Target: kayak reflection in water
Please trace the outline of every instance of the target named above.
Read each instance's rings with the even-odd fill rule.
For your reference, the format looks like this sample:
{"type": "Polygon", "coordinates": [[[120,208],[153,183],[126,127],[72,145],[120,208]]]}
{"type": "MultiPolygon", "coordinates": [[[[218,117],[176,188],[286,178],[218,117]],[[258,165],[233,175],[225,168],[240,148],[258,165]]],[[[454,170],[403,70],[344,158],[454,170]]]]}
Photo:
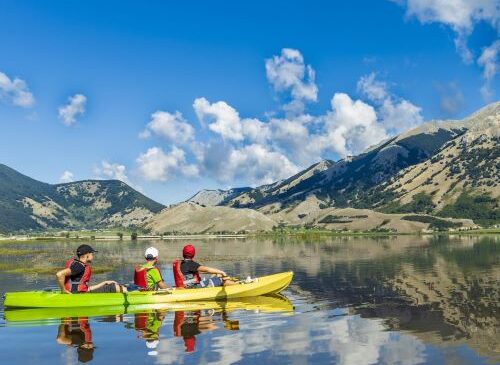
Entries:
{"type": "Polygon", "coordinates": [[[146,342],[146,346],[149,350],[148,355],[152,356],[156,356],[158,353],[156,349],[159,343],[159,331],[164,320],[166,311],[157,310],[152,312],[146,313],[136,313],[134,316],[134,327],[139,333],[138,337],[144,339],[146,342]]]}
{"type": "MultiPolygon", "coordinates": [[[[214,310],[204,310],[202,311],[179,311],[175,312],[175,317],[173,327],[174,336],[178,337],[182,337],[184,341],[185,351],[189,353],[195,351],[196,343],[196,336],[201,333],[217,329],[218,328],[214,322],[214,310]]],[[[232,321],[228,320],[225,312],[223,310],[222,315],[222,319],[225,323],[224,327],[229,330],[239,330],[239,321],[232,321]]]]}
{"type": "Polygon", "coordinates": [[[59,327],[56,340],[58,344],[76,347],[78,356],[78,361],[83,363],[91,361],[93,359],[94,345],[92,341],[92,332],[87,317],[80,318],[68,318],[62,319],[62,322],[59,327]]]}

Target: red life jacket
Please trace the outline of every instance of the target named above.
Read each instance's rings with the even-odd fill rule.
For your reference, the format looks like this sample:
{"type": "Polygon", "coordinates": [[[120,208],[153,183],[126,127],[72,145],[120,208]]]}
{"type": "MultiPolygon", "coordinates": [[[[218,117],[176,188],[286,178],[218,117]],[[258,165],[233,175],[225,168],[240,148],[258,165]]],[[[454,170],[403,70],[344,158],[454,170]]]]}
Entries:
{"type": "MultiPolygon", "coordinates": [[[[144,290],[148,290],[147,285],[147,272],[152,269],[156,269],[159,273],[162,280],[163,282],[162,274],[161,276],[161,271],[155,266],[149,268],[145,268],[139,265],[135,266],[134,273],[134,284],[138,286],[140,289],[144,290]]],[[[156,288],[151,289],[156,291],[156,288]]]]}
{"type": "Polygon", "coordinates": [[[182,260],[177,260],[173,262],[173,273],[175,282],[175,286],[178,288],[186,288],[187,283],[188,284],[195,284],[200,282],[201,280],[199,273],[197,271],[194,275],[194,278],[188,281],[186,279],[180,268],[180,267],[182,260]]]}
{"type": "MultiPolygon", "coordinates": [[[[175,313],[174,322],[173,326],[174,332],[174,336],[178,337],[182,336],[182,327],[185,323],[185,311],[179,311],[175,313]]],[[[184,342],[185,346],[185,352],[192,352],[195,350],[196,340],[196,336],[191,336],[189,337],[183,337],[184,342]]],[[[195,316],[195,322],[198,327],[199,321],[200,313],[196,311],[195,316]]]]}
{"type": "Polygon", "coordinates": [[[80,328],[84,335],[85,341],[87,343],[92,342],[92,334],[88,320],[88,318],[87,317],[83,317],[78,319],[79,328],[80,328]]]}
{"type": "Polygon", "coordinates": [[[134,316],[134,328],[137,330],[146,330],[147,328],[147,324],[148,314],[146,313],[136,313],[134,316]]]}
{"type": "Polygon", "coordinates": [[[80,280],[76,282],[72,281],[70,276],[66,276],[64,284],[66,290],[71,291],[73,284],[78,284],[77,291],[80,292],[88,292],[89,289],[88,284],[90,280],[91,276],[91,267],[76,259],[73,258],[68,260],[65,265],[65,268],[70,268],[71,264],[76,261],[84,265],[85,269],[83,274],[80,280]]]}

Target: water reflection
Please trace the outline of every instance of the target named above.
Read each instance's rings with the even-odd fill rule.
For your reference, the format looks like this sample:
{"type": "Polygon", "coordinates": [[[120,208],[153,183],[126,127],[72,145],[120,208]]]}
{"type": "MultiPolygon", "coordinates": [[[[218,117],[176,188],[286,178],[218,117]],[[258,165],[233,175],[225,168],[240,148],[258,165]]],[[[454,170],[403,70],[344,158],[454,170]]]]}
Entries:
{"type": "MultiPolygon", "coordinates": [[[[89,322],[96,333],[110,331],[110,327],[102,327],[103,319],[122,313],[124,325],[132,331],[115,332],[127,361],[152,362],[160,364],[199,363],[207,364],[264,363],[412,364],[453,362],[462,363],[491,363],[500,361],[499,320],[500,236],[444,237],[421,237],[403,236],[368,238],[325,238],[309,240],[262,240],[194,242],[199,248],[200,260],[228,272],[254,276],[288,270],[295,271],[294,281],[285,293],[289,299],[245,303],[245,310],[233,303],[207,303],[189,307],[128,308],[127,312],[98,312],[99,320],[90,318],[89,322]],[[140,349],[132,351],[133,343],[140,343],[140,349]],[[292,316],[286,315],[294,308],[292,316]]],[[[125,283],[130,277],[133,260],[147,246],[153,244],[166,254],[163,273],[167,282],[172,282],[169,262],[182,248],[183,242],[139,242],[134,244],[98,243],[100,252],[120,263],[114,271],[96,279],[113,278],[125,283]]],[[[0,276],[2,290],[10,285],[24,287],[39,287],[51,282],[43,276],[0,276]]],[[[50,322],[47,317],[32,311],[30,315],[24,311],[25,323],[50,322]]],[[[93,357],[100,358],[106,352],[116,354],[117,350],[97,342],[93,357]]],[[[91,313],[51,313],[50,318],[91,316],[91,313]]],[[[19,315],[7,310],[5,316],[8,326],[18,323],[19,315]]],[[[66,243],[51,243],[53,250],[63,252],[71,246],[66,243]]],[[[20,261],[38,264],[38,257],[17,256],[20,261]]],[[[4,335],[5,328],[0,328],[0,340],[4,335]]]]}
{"type": "Polygon", "coordinates": [[[61,324],[59,326],[56,340],[58,344],[64,345],[76,348],[76,351],[78,355],[78,361],[83,363],[93,360],[94,346],[92,339],[92,331],[87,317],[83,317],[81,318],[71,318],[63,319],[61,324]]]}

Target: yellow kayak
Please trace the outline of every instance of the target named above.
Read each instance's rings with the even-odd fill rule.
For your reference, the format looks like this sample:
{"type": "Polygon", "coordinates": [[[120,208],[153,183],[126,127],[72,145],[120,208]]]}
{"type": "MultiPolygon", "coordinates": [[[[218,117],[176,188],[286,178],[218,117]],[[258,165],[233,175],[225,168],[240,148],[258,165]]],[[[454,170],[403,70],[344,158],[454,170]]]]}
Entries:
{"type": "Polygon", "coordinates": [[[143,304],[127,306],[81,307],[59,308],[37,308],[7,309],[4,314],[5,319],[9,325],[44,325],[59,324],[62,318],[115,316],[116,315],[142,313],[150,313],[156,311],[195,311],[209,309],[228,312],[236,310],[250,310],[262,312],[276,312],[293,313],[293,305],[285,296],[278,294],[269,294],[269,295],[236,299],[230,299],[219,301],[178,302],[155,304],[143,304]]]}
{"type": "Polygon", "coordinates": [[[137,291],[126,293],[105,293],[63,294],[59,292],[38,291],[24,292],[11,292],[5,294],[4,306],[8,308],[12,307],[23,308],[59,308],[82,307],[125,306],[144,304],[154,304],[199,301],[214,301],[223,299],[242,298],[251,297],[280,292],[289,285],[293,277],[293,272],[286,272],[255,278],[251,283],[242,283],[230,286],[192,289],[174,289],[162,291],[137,291]]]}

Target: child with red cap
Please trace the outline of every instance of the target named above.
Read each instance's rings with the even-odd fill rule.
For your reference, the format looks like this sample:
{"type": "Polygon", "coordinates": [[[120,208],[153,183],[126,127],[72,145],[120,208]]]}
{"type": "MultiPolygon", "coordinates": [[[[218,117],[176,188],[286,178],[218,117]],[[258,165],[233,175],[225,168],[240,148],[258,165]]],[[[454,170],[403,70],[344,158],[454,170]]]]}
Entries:
{"type": "Polygon", "coordinates": [[[196,253],[195,247],[189,243],[183,249],[183,260],[174,262],[174,276],[176,280],[176,286],[179,287],[191,288],[210,287],[224,286],[237,284],[237,283],[229,279],[224,271],[199,264],[193,260],[196,253]],[[218,275],[213,277],[201,279],[199,275],[200,273],[204,273],[218,275]]]}

